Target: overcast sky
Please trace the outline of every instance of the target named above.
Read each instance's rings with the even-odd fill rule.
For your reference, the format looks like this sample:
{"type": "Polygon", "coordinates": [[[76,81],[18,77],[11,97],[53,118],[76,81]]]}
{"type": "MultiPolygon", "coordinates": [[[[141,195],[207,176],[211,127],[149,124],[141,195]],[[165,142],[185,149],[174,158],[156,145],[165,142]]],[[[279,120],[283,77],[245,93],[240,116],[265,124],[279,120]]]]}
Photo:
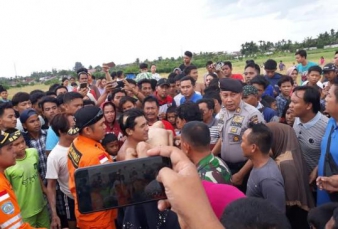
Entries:
{"type": "Polygon", "coordinates": [[[56,69],[72,69],[77,60],[87,67],[99,65],[105,62],[115,61],[116,65],[133,62],[136,58],[152,60],[160,57],[177,57],[187,50],[195,52],[204,51],[238,51],[241,44],[247,41],[269,40],[275,42],[282,39],[302,41],[306,37],[316,37],[318,33],[328,31],[332,28],[337,29],[338,13],[338,7],[337,0],[224,0],[197,0],[193,1],[177,0],[119,0],[101,0],[97,1],[81,0],[21,0],[0,0],[0,76],[11,77],[15,76],[15,65],[17,75],[27,76],[34,71],[42,71],[56,69]]]}

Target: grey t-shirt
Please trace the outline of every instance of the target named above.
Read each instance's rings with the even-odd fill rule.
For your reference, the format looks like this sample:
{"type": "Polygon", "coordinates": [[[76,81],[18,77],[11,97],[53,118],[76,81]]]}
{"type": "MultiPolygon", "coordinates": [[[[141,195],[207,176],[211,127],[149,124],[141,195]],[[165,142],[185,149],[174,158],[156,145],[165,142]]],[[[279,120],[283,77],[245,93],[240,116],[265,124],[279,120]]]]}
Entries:
{"type": "Polygon", "coordinates": [[[260,168],[253,168],[248,179],[246,195],[249,197],[257,197],[262,198],[267,200],[284,214],[286,206],[284,185],[284,181],[280,171],[275,161],[271,157],[268,162],[264,166],[260,168]]]}

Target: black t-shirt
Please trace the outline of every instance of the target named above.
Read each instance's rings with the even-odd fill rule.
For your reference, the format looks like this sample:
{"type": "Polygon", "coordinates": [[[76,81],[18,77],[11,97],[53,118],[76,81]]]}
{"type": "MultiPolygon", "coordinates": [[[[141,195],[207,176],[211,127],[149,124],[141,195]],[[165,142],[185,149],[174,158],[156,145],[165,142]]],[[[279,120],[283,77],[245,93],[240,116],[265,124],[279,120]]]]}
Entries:
{"type": "MultiPolygon", "coordinates": [[[[179,67],[183,73],[184,70],[187,66],[185,65],[184,64],[184,63],[179,66],[179,67]]],[[[191,62],[190,65],[187,65],[190,66],[194,66],[191,62]]]]}

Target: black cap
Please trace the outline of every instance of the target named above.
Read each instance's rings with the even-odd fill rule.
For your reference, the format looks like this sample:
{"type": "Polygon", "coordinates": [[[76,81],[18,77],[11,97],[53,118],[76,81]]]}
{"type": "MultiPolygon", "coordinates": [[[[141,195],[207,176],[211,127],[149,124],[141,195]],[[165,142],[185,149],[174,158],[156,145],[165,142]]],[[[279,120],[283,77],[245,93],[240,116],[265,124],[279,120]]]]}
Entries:
{"type": "Polygon", "coordinates": [[[337,69],[337,68],[333,63],[330,63],[326,64],[323,68],[323,72],[334,71],[338,70],[337,69]]]}
{"type": "Polygon", "coordinates": [[[87,106],[82,108],[77,111],[76,112],[74,116],[75,126],[68,131],[68,134],[73,135],[77,134],[79,131],[85,127],[95,124],[97,122],[102,119],[103,115],[103,111],[98,107],[94,106],[87,106]]]}
{"type": "Polygon", "coordinates": [[[219,87],[221,91],[230,91],[236,93],[241,93],[243,91],[243,87],[240,81],[235,79],[227,78],[221,78],[219,81],[219,87]]]}
{"type": "Polygon", "coordinates": [[[166,85],[169,87],[170,85],[169,81],[167,80],[169,79],[163,78],[159,79],[157,82],[157,86],[161,86],[166,85]]]}
{"type": "Polygon", "coordinates": [[[192,52],[188,51],[185,51],[184,55],[190,57],[191,59],[193,55],[192,52]]]}
{"type": "Polygon", "coordinates": [[[16,129],[11,129],[14,131],[10,132],[7,132],[1,131],[0,136],[0,148],[2,148],[2,147],[7,145],[13,142],[18,139],[21,135],[21,133],[20,131],[16,129]]]}
{"type": "Polygon", "coordinates": [[[265,62],[264,67],[265,69],[269,70],[273,70],[277,69],[277,63],[276,61],[272,59],[269,59],[265,62]]]}

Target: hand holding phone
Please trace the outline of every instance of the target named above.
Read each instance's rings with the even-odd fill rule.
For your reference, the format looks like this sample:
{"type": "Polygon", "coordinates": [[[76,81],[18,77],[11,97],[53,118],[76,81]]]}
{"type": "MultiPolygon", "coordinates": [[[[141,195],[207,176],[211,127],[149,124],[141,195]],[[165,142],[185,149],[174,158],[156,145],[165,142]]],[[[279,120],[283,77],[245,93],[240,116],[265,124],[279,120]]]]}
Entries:
{"type": "Polygon", "coordinates": [[[85,88],[87,88],[87,83],[81,83],[80,85],[80,89],[85,88]]]}
{"type": "Polygon", "coordinates": [[[142,158],[126,161],[105,164],[77,169],[75,173],[75,181],[77,198],[79,205],[79,210],[82,214],[122,207],[158,200],[166,198],[165,192],[163,186],[156,180],[159,170],[165,167],[171,168],[171,163],[169,158],[158,156],[153,157],[142,158]]]}

